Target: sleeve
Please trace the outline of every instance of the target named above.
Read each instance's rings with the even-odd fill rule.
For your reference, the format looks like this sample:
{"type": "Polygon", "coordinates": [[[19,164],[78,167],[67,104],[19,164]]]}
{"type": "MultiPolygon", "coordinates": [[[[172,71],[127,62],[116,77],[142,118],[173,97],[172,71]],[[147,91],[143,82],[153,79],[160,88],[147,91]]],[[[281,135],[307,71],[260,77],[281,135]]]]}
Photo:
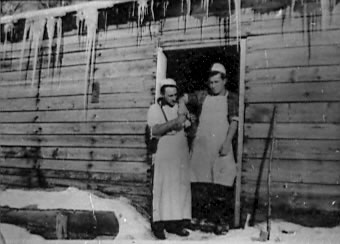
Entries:
{"type": "Polygon", "coordinates": [[[228,99],[228,113],[229,121],[235,120],[233,121],[238,121],[239,111],[238,113],[239,107],[239,103],[238,94],[233,92],[229,92],[228,99]]]}
{"type": "Polygon", "coordinates": [[[158,105],[154,104],[149,108],[147,116],[147,123],[149,127],[153,127],[154,125],[164,123],[162,115],[158,105]]]}

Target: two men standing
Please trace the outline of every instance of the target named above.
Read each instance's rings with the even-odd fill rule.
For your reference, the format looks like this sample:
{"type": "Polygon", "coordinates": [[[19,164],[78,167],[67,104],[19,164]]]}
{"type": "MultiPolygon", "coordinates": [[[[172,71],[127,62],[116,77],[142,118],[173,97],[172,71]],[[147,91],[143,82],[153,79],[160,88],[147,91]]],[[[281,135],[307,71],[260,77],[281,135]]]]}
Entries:
{"type": "MultiPolygon", "coordinates": [[[[237,95],[227,91],[226,86],[227,81],[225,68],[222,64],[216,63],[211,68],[209,78],[209,91],[205,91],[195,94],[186,94],[177,101],[177,87],[175,81],[166,78],[161,85],[161,102],[151,106],[148,113],[148,125],[151,129],[152,136],[160,138],[154,160],[153,197],[153,221],[152,228],[156,237],[160,239],[165,239],[164,230],[186,237],[189,233],[185,228],[184,221],[192,218],[191,211],[191,183],[194,182],[232,186],[236,171],[232,147],[232,140],[237,130],[237,124],[238,102],[237,95]],[[185,104],[196,104],[200,107],[199,122],[191,154],[189,155],[188,143],[184,130],[185,121],[191,118],[185,108],[185,104]]],[[[208,199],[214,196],[208,195],[204,197],[208,199]]]]}

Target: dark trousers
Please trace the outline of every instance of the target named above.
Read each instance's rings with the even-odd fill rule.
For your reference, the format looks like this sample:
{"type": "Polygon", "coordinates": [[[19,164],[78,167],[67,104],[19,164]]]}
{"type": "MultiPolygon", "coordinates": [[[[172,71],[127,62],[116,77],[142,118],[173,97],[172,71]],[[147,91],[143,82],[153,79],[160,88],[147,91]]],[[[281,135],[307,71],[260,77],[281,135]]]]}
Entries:
{"type": "Polygon", "coordinates": [[[206,219],[209,221],[216,223],[225,222],[229,222],[233,214],[234,187],[228,187],[221,185],[209,183],[191,183],[192,195],[192,217],[199,219],[206,219]]]}

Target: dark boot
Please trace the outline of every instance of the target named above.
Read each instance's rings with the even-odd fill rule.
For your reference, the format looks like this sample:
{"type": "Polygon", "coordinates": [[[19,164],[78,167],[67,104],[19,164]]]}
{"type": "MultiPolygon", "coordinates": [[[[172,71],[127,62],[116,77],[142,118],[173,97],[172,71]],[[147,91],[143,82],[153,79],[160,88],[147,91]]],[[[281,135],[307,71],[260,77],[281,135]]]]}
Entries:
{"type": "Polygon", "coordinates": [[[161,221],[156,221],[158,222],[154,222],[151,224],[151,228],[153,233],[156,238],[161,240],[165,240],[166,238],[164,230],[165,230],[164,225],[165,224],[161,221]]]}
{"type": "Polygon", "coordinates": [[[185,237],[185,236],[189,236],[190,232],[185,229],[183,223],[180,221],[167,221],[165,228],[168,233],[170,233],[185,237]]]}

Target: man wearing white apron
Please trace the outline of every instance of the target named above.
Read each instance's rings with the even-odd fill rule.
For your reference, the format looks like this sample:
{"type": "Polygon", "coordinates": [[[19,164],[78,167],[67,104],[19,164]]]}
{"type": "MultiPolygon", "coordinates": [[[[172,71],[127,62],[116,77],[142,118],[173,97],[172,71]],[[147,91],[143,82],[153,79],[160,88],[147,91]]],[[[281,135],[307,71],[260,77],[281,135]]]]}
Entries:
{"type": "MultiPolygon", "coordinates": [[[[198,126],[192,149],[192,156],[190,161],[190,165],[192,172],[193,191],[196,186],[203,187],[198,190],[203,197],[197,201],[193,200],[193,205],[200,205],[200,215],[210,219],[215,222],[221,221],[220,217],[221,213],[217,213],[217,208],[213,202],[217,194],[221,194],[221,191],[226,191],[225,186],[233,186],[234,181],[236,174],[236,166],[233,152],[232,143],[233,138],[236,133],[238,125],[238,95],[227,90],[226,87],[227,81],[225,68],[221,63],[216,63],[211,66],[208,85],[209,87],[209,93],[205,91],[194,94],[185,94],[180,100],[180,102],[199,105],[201,109],[198,126]]],[[[225,206],[226,202],[221,204],[225,206]]]]}
{"type": "Polygon", "coordinates": [[[152,105],[149,110],[147,121],[148,125],[151,129],[151,136],[159,138],[157,150],[154,155],[153,196],[152,229],[156,237],[160,239],[165,239],[165,235],[164,230],[170,233],[174,233],[181,236],[188,236],[189,232],[185,230],[183,220],[191,220],[191,194],[190,181],[189,158],[189,151],[187,141],[184,130],[184,125],[187,120],[185,113],[179,113],[179,107],[177,101],[177,89],[176,82],[171,79],[166,79],[161,82],[160,92],[162,96],[161,101],[152,105]]]}

